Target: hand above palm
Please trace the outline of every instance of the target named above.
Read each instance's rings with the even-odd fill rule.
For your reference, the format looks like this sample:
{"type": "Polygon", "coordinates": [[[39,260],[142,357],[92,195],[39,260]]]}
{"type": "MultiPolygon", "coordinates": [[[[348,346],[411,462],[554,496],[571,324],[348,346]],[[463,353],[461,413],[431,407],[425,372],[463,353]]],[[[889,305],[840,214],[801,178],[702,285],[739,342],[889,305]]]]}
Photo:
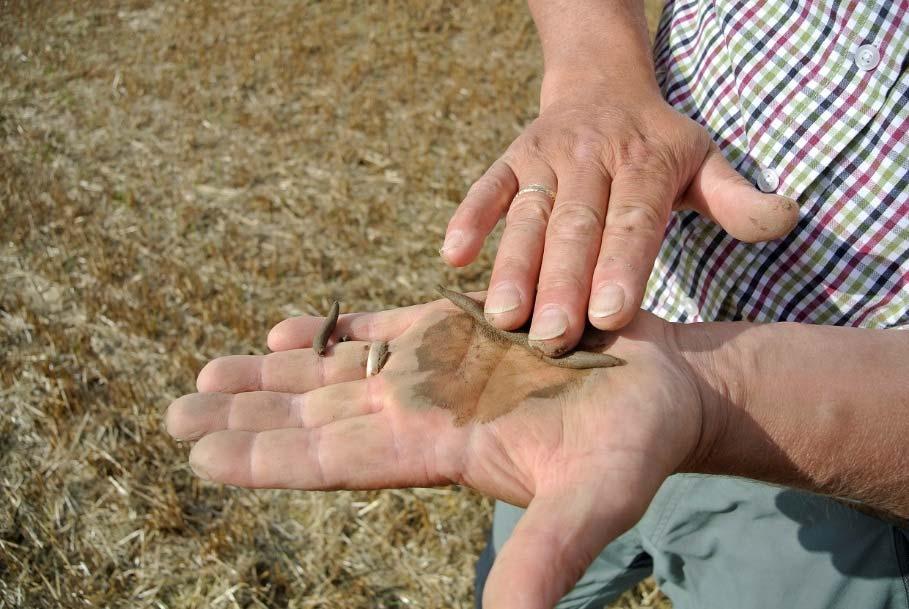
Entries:
{"type": "Polygon", "coordinates": [[[308,489],[356,489],[463,484],[529,510],[500,554],[486,587],[487,606],[545,607],[554,604],[606,544],[638,521],[664,478],[681,467],[697,447],[701,424],[701,405],[695,377],[673,343],[671,325],[643,312],[618,336],[589,329],[582,342],[587,350],[605,350],[628,361],[624,367],[578,371],[549,366],[520,347],[495,343],[476,330],[470,318],[443,300],[430,304],[380,313],[343,315],[335,332],[353,340],[334,345],[323,359],[308,348],[321,322],[307,316],[284,321],[271,332],[270,346],[281,351],[265,356],[232,356],[214,360],[199,374],[198,393],[179,398],[167,411],[168,432],[180,439],[199,439],[190,456],[194,469],[207,478],[239,486],[308,489]],[[365,379],[367,341],[388,340],[390,356],[380,374],[365,379]]]}

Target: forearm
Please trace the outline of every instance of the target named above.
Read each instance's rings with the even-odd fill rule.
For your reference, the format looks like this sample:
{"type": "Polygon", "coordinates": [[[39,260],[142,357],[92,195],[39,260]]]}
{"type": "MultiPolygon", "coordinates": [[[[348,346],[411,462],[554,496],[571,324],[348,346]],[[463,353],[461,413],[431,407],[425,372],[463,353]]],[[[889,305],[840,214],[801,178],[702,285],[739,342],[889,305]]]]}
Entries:
{"type": "Polygon", "coordinates": [[[633,89],[659,95],[654,73],[649,35],[642,0],[527,0],[538,30],[544,55],[544,77],[540,106],[545,107],[551,99],[580,88],[595,86],[607,89],[633,89]]]}
{"type": "Polygon", "coordinates": [[[792,324],[704,323],[676,326],[680,346],[700,379],[705,413],[702,441],[688,468],[692,471],[740,476],[855,500],[905,518],[909,517],[909,332],[792,324]]]}

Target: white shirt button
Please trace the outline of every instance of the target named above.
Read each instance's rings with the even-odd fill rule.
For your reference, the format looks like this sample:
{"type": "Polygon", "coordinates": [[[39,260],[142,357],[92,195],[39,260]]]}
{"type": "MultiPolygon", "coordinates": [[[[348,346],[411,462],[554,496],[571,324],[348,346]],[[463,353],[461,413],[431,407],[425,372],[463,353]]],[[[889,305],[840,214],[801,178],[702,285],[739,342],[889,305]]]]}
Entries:
{"type": "Polygon", "coordinates": [[[780,183],[779,175],[774,169],[767,167],[762,167],[760,172],[757,177],[757,186],[762,192],[769,193],[775,192],[780,183]]]}
{"type": "Polygon", "coordinates": [[[876,46],[869,44],[865,44],[856,48],[854,55],[854,61],[856,65],[860,70],[867,71],[874,69],[880,62],[880,54],[878,49],[876,46]]]}

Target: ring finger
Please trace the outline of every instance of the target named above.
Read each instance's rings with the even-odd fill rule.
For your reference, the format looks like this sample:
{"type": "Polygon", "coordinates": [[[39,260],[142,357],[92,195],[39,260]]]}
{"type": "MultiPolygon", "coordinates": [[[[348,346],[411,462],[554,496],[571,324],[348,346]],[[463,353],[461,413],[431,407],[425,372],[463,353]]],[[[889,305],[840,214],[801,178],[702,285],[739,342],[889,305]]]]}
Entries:
{"type": "Polygon", "coordinates": [[[500,243],[490,281],[485,307],[486,317],[497,327],[509,330],[517,328],[526,323],[532,312],[540,266],[542,260],[547,227],[554,202],[558,184],[555,174],[547,164],[539,162],[520,171],[521,176],[520,188],[508,208],[505,227],[500,243]]]}

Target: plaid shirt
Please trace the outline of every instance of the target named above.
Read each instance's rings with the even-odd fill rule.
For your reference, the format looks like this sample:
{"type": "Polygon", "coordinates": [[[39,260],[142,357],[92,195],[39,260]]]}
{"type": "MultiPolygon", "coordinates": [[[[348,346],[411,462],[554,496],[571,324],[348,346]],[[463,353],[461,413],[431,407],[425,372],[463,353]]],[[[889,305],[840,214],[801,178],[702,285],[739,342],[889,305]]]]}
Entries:
{"type": "Polygon", "coordinates": [[[800,203],[800,222],[787,238],[760,245],[737,242],[709,220],[689,211],[672,216],[643,306],[673,321],[730,320],[783,321],[887,328],[909,325],[909,75],[909,0],[834,0],[755,2],[743,0],[669,0],[656,39],[655,64],[665,98],[679,110],[705,126],[731,163],[763,189],[794,198],[800,203]]]}

